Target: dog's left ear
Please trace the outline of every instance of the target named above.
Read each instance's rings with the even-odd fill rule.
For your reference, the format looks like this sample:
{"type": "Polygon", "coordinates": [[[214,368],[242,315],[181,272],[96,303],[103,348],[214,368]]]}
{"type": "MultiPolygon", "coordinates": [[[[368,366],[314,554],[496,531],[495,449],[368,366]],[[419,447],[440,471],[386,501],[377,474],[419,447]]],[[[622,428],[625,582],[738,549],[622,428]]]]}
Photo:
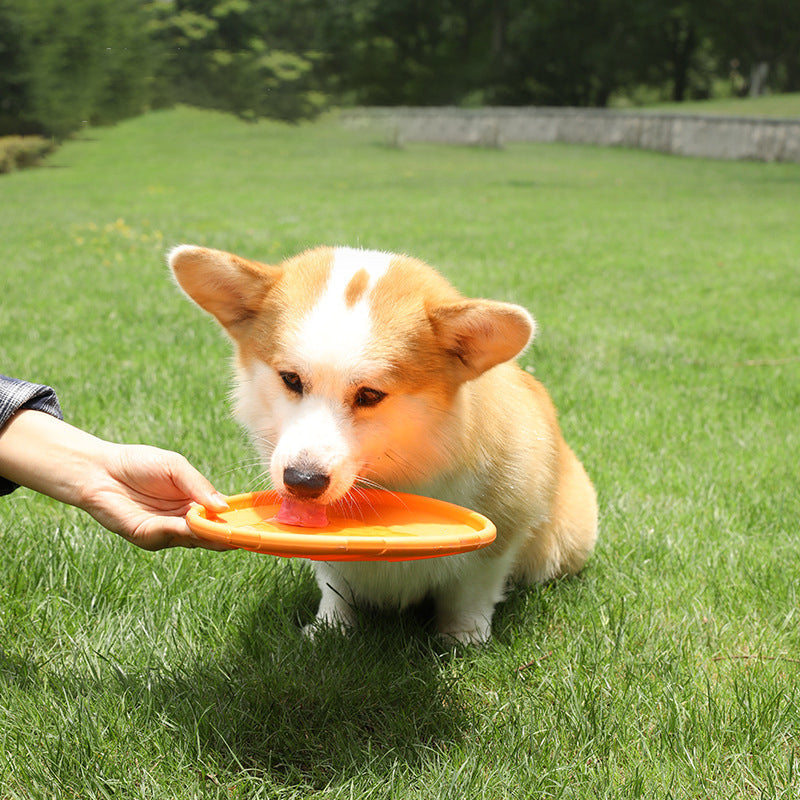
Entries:
{"type": "Polygon", "coordinates": [[[525,309],[518,305],[487,300],[466,300],[461,302],[431,309],[428,313],[430,322],[437,337],[445,350],[459,360],[467,372],[467,379],[476,377],[492,367],[509,360],[520,354],[532,340],[535,330],[535,321],[525,309]]]}

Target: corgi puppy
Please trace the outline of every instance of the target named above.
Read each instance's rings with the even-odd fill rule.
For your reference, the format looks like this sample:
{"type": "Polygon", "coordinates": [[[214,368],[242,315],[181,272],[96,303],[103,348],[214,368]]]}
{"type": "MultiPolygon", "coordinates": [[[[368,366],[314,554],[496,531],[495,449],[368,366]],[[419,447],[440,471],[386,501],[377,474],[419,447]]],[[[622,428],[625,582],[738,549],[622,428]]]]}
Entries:
{"type": "Polygon", "coordinates": [[[439,632],[464,643],[482,643],[490,637],[492,615],[510,581],[543,581],[579,572],[594,546],[597,533],[597,500],[591,481],[560,433],[556,412],[544,386],[512,361],[532,340],[536,323],[524,308],[510,303],[465,298],[431,267],[408,256],[357,249],[323,247],[305,252],[278,265],[265,265],[223,251],[183,245],[170,252],[169,261],[180,288],[223,327],[235,345],[235,415],[250,433],[285,504],[285,519],[304,525],[324,524],[327,505],[358,502],[359,485],[426,495],[477,510],[495,523],[498,537],[489,547],[464,554],[406,562],[313,562],[322,597],[314,624],[355,625],[358,604],[400,608],[431,596],[435,602],[439,632]]]}

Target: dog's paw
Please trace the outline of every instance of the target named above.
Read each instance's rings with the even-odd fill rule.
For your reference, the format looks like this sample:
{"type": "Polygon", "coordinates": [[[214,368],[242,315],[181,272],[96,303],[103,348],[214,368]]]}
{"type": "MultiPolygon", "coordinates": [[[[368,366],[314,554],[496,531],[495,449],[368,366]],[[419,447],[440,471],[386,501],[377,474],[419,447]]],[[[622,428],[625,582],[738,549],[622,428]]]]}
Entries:
{"type": "Polygon", "coordinates": [[[467,620],[459,620],[459,624],[439,625],[439,637],[446,643],[453,643],[466,646],[483,645],[491,639],[491,622],[484,617],[467,620]]]}
{"type": "Polygon", "coordinates": [[[355,617],[349,614],[344,615],[336,614],[322,614],[318,613],[314,620],[302,628],[302,633],[305,638],[311,641],[318,635],[324,631],[333,631],[338,633],[343,636],[349,635],[357,628],[355,617]]]}
{"type": "Polygon", "coordinates": [[[332,631],[340,635],[345,636],[351,633],[354,628],[346,626],[339,622],[320,621],[315,619],[314,621],[302,627],[301,631],[304,638],[309,641],[313,641],[317,637],[326,632],[332,631]]]}

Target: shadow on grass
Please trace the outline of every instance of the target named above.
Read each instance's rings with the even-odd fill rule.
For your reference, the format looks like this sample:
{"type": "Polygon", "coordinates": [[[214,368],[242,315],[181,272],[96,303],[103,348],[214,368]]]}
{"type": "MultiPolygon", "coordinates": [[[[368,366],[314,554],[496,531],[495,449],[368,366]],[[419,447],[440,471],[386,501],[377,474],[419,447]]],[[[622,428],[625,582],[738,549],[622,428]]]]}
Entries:
{"type": "Polygon", "coordinates": [[[233,771],[322,789],[333,780],[369,774],[379,778],[395,769],[413,768],[421,760],[459,740],[469,727],[469,710],[448,667],[451,656],[427,628],[425,607],[402,615],[370,616],[363,631],[346,636],[335,630],[323,630],[311,642],[302,636],[301,624],[311,620],[317,600],[314,588],[308,585],[293,610],[279,586],[270,590],[251,614],[226,653],[211,663],[195,663],[179,675],[164,676],[161,686],[163,711],[189,740],[196,740],[214,763],[229,763],[233,771]]]}
{"type": "MultiPolygon", "coordinates": [[[[164,714],[189,742],[197,742],[210,763],[229,764],[231,773],[319,789],[336,782],[367,775],[379,782],[399,770],[415,772],[447,750],[462,745],[477,728],[476,686],[465,685],[461,656],[470,661],[483,655],[450,649],[436,637],[432,602],[402,612],[366,613],[361,629],[347,636],[337,630],[323,630],[311,641],[302,636],[301,627],[312,620],[319,597],[310,575],[301,580],[293,572],[285,572],[272,582],[239,627],[238,635],[214,660],[199,661],[163,676],[156,692],[164,714]]],[[[537,587],[513,589],[495,613],[494,645],[504,649],[521,637],[521,630],[536,631],[565,593],[573,594],[583,581],[579,578],[537,587]]],[[[530,658],[541,656],[538,635],[531,642],[530,658]]]]}
{"type": "MultiPolygon", "coordinates": [[[[224,641],[186,647],[167,662],[128,671],[90,646],[54,669],[0,649],[0,683],[27,696],[30,706],[65,705],[63,719],[82,713],[87,699],[102,728],[88,744],[80,735],[44,737],[50,749],[40,754],[42,765],[57,765],[66,776],[102,760],[108,730],[140,736],[144,752],[175,751],[175,764],[192,763],[202,782],[207,771],[214,785],[230,787],[248,782],[314,790],[359,778],[376,787],[401,775],[436,770],[461,748],[474,748],[485,710],[483,692],[475,682],[474,664],[514,645],[520,635],[534,635],[564,586],[513,591],[495,616],[495,642],[487,650],[455,654],[434,636],[432,603],[403,613],[367,614],[362,630],[347,637],[334,630],[323,631],[311,642],[302,637],[301,626],[312,619],[318,595],[310,575],[283,568],[274,572],[259,598],[243,611],[256,591],[242,593],[239,611],[227,626],[224,641]]],[[[536,635],[521,661],[541,656],[536,635]]],[[[38,723],[48,728],[49,711],[38,723]]]]}

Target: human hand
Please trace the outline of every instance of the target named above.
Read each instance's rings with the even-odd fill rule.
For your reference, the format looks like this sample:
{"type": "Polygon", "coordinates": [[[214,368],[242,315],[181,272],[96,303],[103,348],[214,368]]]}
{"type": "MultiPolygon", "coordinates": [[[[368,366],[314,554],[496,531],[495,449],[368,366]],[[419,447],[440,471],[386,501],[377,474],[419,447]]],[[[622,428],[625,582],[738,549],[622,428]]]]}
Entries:
{"type": "Polygon", "coordinates": [[[231,549],[225,546],[200,539],[189,528],[184,518],[192,503],[199,503],[212,510],[221,511],[227,508],[225,498],[180,454],[150,446],[117,444],[105,441],[48,414],[32,410],[23,410],[15,415],[0,432],[0,476],[87,511],[103,526],[143,549],[156,550],[171,546],[202,547],[214,550],[231,549]]]}
{"type": "Polygon", "coordinates": [[[143,549],[154,550],[176,546],[193,547],[200,546],[215,550],[231,549],[223,545],[199,539],[189,528],[184,516],[194,502],[216,511],[228,509],[226,499],[216,491],[211,483],[182,456],[173,452],[145,445],[123,445],[110,443],[103,461],[103,469],[91,484],[87,485],[80,505],[102,525],[143,549]]]}

